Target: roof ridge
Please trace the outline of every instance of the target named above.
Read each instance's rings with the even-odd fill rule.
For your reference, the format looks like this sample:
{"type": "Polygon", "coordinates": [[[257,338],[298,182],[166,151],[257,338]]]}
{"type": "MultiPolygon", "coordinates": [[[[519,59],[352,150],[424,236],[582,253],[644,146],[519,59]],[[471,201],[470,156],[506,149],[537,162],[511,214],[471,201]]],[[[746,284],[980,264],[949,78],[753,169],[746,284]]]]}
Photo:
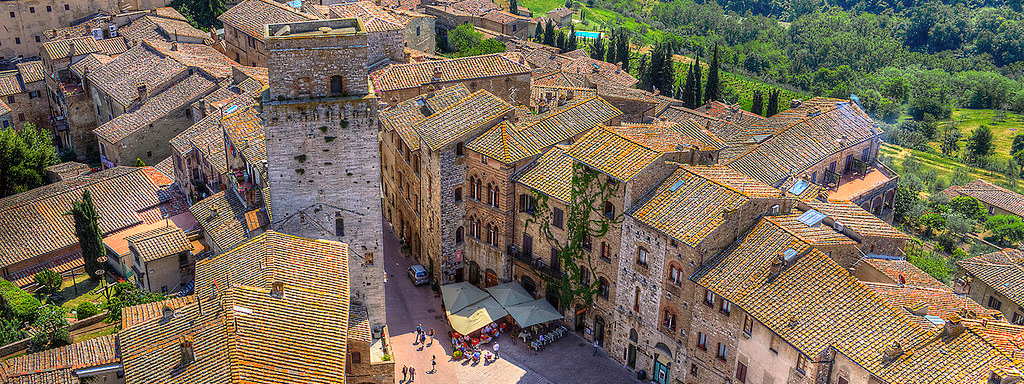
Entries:
{"type": "MultiPolygon", "coordinates": [[[[696,172],[695,172],[689,168],[704,167],[710,168],[713,166],[699,166],[687,164],[681,164],[680,167],[688,172],[708,181],[733,191],[749,199],[754,199],[751,195],[736,188],[728,184],[719,181],[696,172]]],[[[727,167],[721,166],[730,170],[732,169],[727,167]]]]}

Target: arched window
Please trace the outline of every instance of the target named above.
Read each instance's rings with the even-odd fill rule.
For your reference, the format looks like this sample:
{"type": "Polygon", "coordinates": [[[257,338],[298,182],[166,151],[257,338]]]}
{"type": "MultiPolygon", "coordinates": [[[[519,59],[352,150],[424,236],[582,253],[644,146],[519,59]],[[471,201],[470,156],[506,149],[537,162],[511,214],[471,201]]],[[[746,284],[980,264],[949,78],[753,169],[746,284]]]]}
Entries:
{"type": "Polygon", "coordinates": [[[630,329],[629,335],[629,339],[631,342],[638,343],[638,332],[634,329],[630,329]]]}
{"type": "Polygon", "coordinates": [[[648,250],[643,247],[638,247],[637,255],[637,259],[636,261],[638,265],[647,267],[648,263],[648,250]]]}
{"type": "Polygon", "coordinates": [[[609,219],[613,219],[615,216],[615,206],[610,202],[605,202],[604,205],[604,216],[609,219]]]}
{"type": "Polygon", "coordinates": [[[491,201],[491,205],[496,208],[499,208],[499,187],[495,186],[492,191],[491,201]]]}
{"type": "Polygon", "coordinates": [[[472,199],[476,199],[478,198],[475,192],[475,190],[474,186],[476,182],[476,180],[475,176],[471,176],[468,181],[469,183],[469,197],[472,199]]]}
{"type": "Polygon", "coordinates": [[[599,296],[603,299],[607,300],[609,297],[609,288],[608,281],[603,277],[599,277],[598,282],[599,280],[598,292],[599,296]]]}
{"type": "Polygon", "coordinates": [[[488,243],[493,246],[497,247],[498,245],[498,237],[497,226],[495,225],[489,225],[488,228],[488,243]]]}
{"type": "Polygon", "coordinates": [[[335,219],[335,235],[341,237],[345,236],[344,229],[344,220],[341,216],[341,212],[336,212],[335,219]]]}
{"type": "Polygon", "coordinates": [[[478,240],[480,239],[481,229],[481,221],[478,219],[476,219],[473,224],[474,228],[474,237],[478,240]]]}
{"type": "Polygon", "coordinates": [[[479,201],[482,201],[481,186],[482,182],[480,179],[476,179],[473,186],[474,190],[474,198],[479,201]]]}
{"type": "Polygon", "coordinates": [[[589,286],[591,281],[590,272],[588,269],[582,268],[580,274],[580,282],[581,286],[589,286]]]}
{"type": "Polygon", "coordinates": [[[533,296],[536,296],[536,284],[530,276],[523,275],[521,278],[521,283],[524,289],[533,296]]]}
{"type": "Polygon", "coordinates": [[[462,189],[461,187],[457,187],[454,191],[454,198],[455,202],[461,202],[462,200],[462,189]]]}
{"type": "Polygon", "coordinates": [[[670,265],[670,269],[668,279],[672,284],[677,286],[681,286],[682,281],[683,277],[683,272],[682,267],[674,263],[670,265]]]}
{"type": "Polygon", "coordinates": [[[493,207],[494,203],[494,193],[493,195],[494,187],[490,184],[488,184],[487,188],[487,192],[488,204],[492,205],[493,207]]]}
{"type": "Polygon", "coordinates": [[[330,96],[337,96],[341,95],[343,91],[342,88],[342,77],[338,75],[335,75],[330,77],[330,96]]]}
{"type": "Polygon", "coordinates": [[[455,233],[455,240],[457,244],[459,244],[463,243],[464,239],[464,229],[461,225],[460,227],[458,227],[455,233]]]}

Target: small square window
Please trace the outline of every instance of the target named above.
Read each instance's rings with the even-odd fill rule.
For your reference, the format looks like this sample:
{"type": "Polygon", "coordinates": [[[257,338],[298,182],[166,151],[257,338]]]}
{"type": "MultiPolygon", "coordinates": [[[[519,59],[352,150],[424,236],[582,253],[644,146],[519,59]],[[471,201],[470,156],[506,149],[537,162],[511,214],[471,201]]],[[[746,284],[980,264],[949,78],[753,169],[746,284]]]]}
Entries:
{"type": "Polygon", "coordinates": [[[48,12],[52,12],[52,7],[50,6],[46,6],[47,13],[48,12]]]}
{"type": "Polygon", "coordinates": [[[64,10],[66,11],[70,10],[70,8],[69,4],[64,4],[64,10]]]}
{"type": "Polygon", "coordinates": [[[35,8],[33,7],[29,7],[30,13],[35,13],[35,8]]]}

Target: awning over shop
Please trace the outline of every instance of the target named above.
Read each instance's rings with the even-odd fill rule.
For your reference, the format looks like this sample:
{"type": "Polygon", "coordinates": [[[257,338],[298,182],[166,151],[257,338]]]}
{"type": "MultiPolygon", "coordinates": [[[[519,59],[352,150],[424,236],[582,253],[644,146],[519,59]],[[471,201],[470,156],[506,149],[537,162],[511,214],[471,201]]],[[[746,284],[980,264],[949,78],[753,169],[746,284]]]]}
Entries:
{"type": "Polygon", "coordinates": [[[480,289],[466,282],[462,282],[440,286],[442,298],[446,311],[453,313],[457,313],[468,306],[489,297],[487,293],[480,289]]]}
{"type": "Polygon", "coordinates": [[[486,289],[495,299],[498,303],[507,308],[507,307],[534,300],[534,298],[523,288],[516,282],[509,282],[486,288],[486,289]]]}
{"type": "Polygon", "coordinates": [[[457,332],[464,335],[474,332],[496,321],[509,314],[497,301],[490,297],[468,306],[455,313],[446,310],[446,314],[453,329],[457,332]]]}
{"type": "Polygon", "coordinates": [[[553,306],[544,299],[538,299],[516,305],[507,307],[508,312],[513,318],[519,326],[524,328],[530,326],[564,318],[553,306]]]}

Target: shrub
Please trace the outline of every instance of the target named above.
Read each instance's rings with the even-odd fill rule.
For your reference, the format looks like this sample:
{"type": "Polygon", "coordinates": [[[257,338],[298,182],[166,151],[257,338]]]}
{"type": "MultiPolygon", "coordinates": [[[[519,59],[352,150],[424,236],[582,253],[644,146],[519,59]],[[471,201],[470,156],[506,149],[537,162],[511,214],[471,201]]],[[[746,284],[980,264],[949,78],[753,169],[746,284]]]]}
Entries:
{"type": "Polygon", "coordinates": [[[54,305],[46,305],[39,308],[38,314],[32,325],[33,332],[31,342],[30,351],[35,352],[67,345],[71,343],[71,339],[69,331],[69,324],[65,316],[66,312],[62,307],[54,305]]]}
{"type": "Polygon", "coordinates": [[[1016,243],[1024,241],[1024,223],[1019,216],[1008,215],[993,215],[988,218],[985,224],[986,229],[990,231],[995,242],[1005,245],[1011,246],[1016,243]]]}
{"type": "Polygon", "coordinates": [[[32,321],[35,317],[36,311],[41,305],[40,301],[32,295],[18,287],[9,281],[0,279],[0,308],[4,312],[10,313],[21,321],[26,322],[32,321]]]}
{"type": "Polygon", "coordinates": [[[973,220],[983,220],[987,214],[987,210],[982,202],[974,197],[966,196],[959,196],[952,199],[949,203],[950,207],[953,211],[973,220]]]}
{"type": "Polygon", "coordinates": [[[99,313],[99,309],[96,305],[91,302],[84,302],[79,304],[76,308],[76,317],[79,321],[95,315],[99,313]]]}
{"type": "Polygon", "coordinates": [[[47,294],[53,294],[59,292],[63,280],[60,274],[48,269],[35,273],[34,278],[35,282],[40,286],[40,291],[47,294]]]}
{"type": "Polygon", "coordinates": [[[953,270],[949,262],[943,257],[932,252],[916,246],[911,245],[907,247],[906,252],[908,261],[933,277],[943,282],[949,282],[952,275],[953,270]]]}

